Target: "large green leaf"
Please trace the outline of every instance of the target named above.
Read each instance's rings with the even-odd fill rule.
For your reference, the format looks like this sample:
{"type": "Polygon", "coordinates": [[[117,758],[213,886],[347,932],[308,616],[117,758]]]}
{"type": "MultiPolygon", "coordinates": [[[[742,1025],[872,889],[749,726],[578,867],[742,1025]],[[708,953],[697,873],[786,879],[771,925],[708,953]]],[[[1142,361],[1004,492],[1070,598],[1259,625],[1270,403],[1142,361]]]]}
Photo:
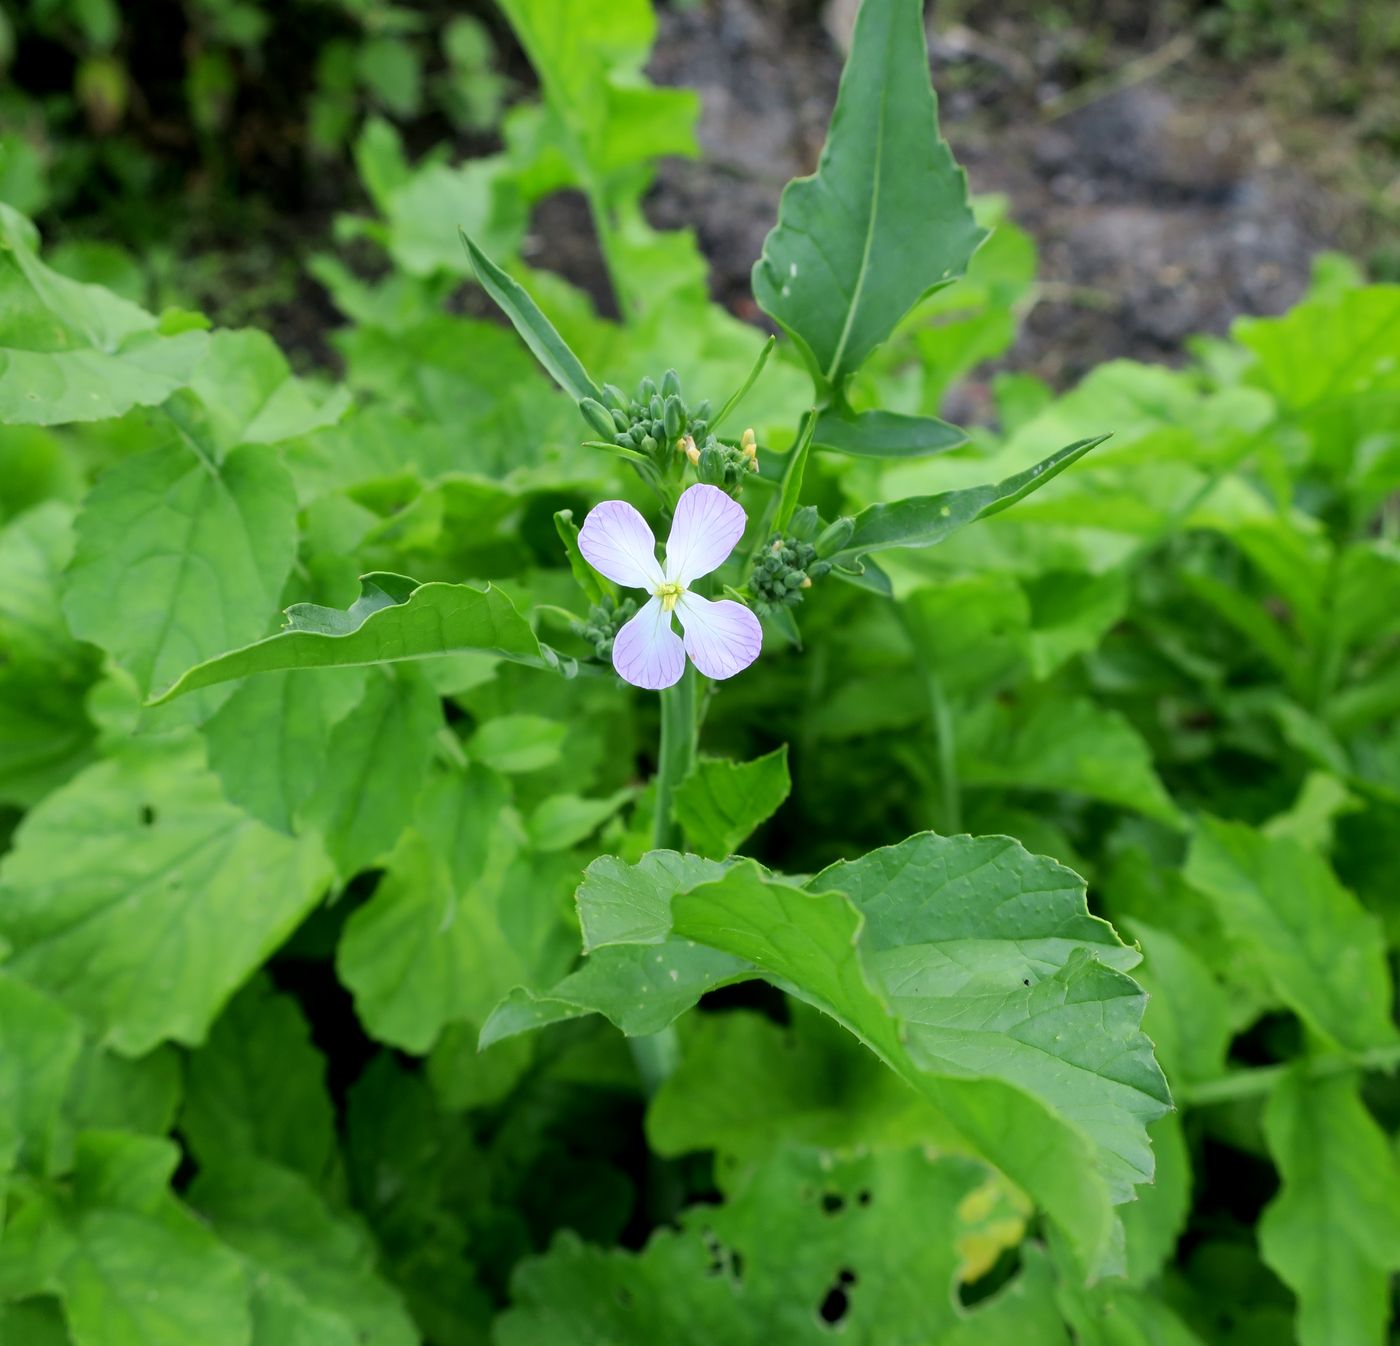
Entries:
{"type": "Polygon", "coordinates": [[[101,478],[76,519],[77,545],[67,578],[63,608],[75,633],[107,650],[135,676],[142,693],[165,685],[191,664],[265,631],[269,614],[276,609],[295,551],[295,503],[290,477],[269,448],[251,447],[235,450],[217,467],[173,443],[121,463],[101,478]]]}
{"type": "Polygon", "coordinates": [[[234,998],[213,1026],[207,1042],[189,1057],[179,1128],[199,1165],[218,1168],[248,1158],[272,1161],[318,1184],[328,1178],[336,1148],[334,1109],[326,1089],[324,1060],[311,1042],[309,1027],[295,999],[275,992],[267,980],[260,976],[234,998]]]}
{"type": "Polygon", "coordinates": [[[196,1045],[225,1001],[314,904],[330,876],[315,840],[296,841],[259,823],[226,802],[213,775],[202,769],[191,749],[181,749],[101,763],[90,768],[27,815],[0,869],[0,934],[13,945],[11,969],[35,985],[48,990],[91,1023],[102,1039],[126,1054],[140,1054],[165,1038],[196,1045]]]}
{"type": "Polygon", "coordinates": [[[47,1165],[58,1125],[60,1108],[81,1047],[81,1025],[60,1003],[0,970],[0,1219],[3,1219],[6,1176],[16,1162],[42,1171],[47,1165]]]}
{"type": "Polygon", "coordinates": [[[1069,792],[1130,808],[1169,824],[1179,823],[1178,811],[1154,770],[1150,748],[1124,716],[1087,698],[1061,697],[1022,707],[984,699],[957,722],[957,770],[966,784],[1015,789],[1069,792]]]}
{"type": "Polygon", "coordinates": [[[529,625],[503,593],[490,585],[481,590],[466,584],[427,583],[421,585],[399,576],[375,573],[363,577],[361,597],[348,611],[297,603],[286,611],[287,626],[280,633],[188,668],[152,702],[158,704],[197,689],[256,673],[295,669],[343,667],[421,659],[446,654],[487,653],[540,668],[565,669],[569,665],[539,643],[529,625]]]}
{"type": "Polygon", "coordinates": [[[250,679],[238,688],[203,727],[211,766],[220,777],[229,800],[269,825],[290,833],[294,817],[316,790],[327,773],[333,730],[362,699],[366,674],[354,668],[291,671],[250,679]]]}
{"type": "Polygon", "coordinates": [[[42,1193],[9,1228],[0,1251],[0,1282],[27,1294],[46,1292],[60,1296],[73,1346],[251,1346],[253,1328],[243,1267],[207,1228],[172,1197],[167,1187],[181,1154],[168,1140],[94,1131],[80,1138],[70,1196],[42,1193]]]}
{"type": "Polygon", "coordinates": [[[334,726],[327,747],[327,760],[332,764],[298,814],[299,820],[320,832],[341,876],[346,879],[378,860],[393,847],[412,816],[415,802],[437,747],[435,738],[443,723],[441,700],[415,667],[374,671],[359,704],[334,726]]]}
{"type": "Polygon", "coordinates": [[[1260,964],[1279,998],[1326,1042],[1356,1052],[1400,1042],[1400,1035],[1391,1019],[1391,985],[1381,924],[1340,884],[1324,859],[1289,837],[1269,837],[1246,825],[1204,818],[1197,831],[1184,872],[1188,882],[1210,898],[1229,937],[1260,964]]]}
{"type": "Polygon", "coordinates": [[[289,1346],[416,1346],[421,1339],[398,1296],[376,1273],[374,1244],[353,1217],[332,1212],[304,1176],[254,1158],[227,1156],[202,1171],[189,1190],[189,1202],[244,1264],[256,1330],[254,1346],[265,1343],[289,1346]]]}
{"type": "Polygon", "coordinates": [[[839,1338],[859,1346],[1004,1346],[1032,1340],[1039,1346],[1063,1346],[1067,1339],[1053,1306],[1049,1271],[1037,1249],[1027,1248],[1023,1272],[998,1297],[967,1312],[956,1303],[955,1287],[969,1241],[981,1233],[975,1216],[986,1175],[977,1165],[954,1157],[928,1158],[918,1149],[849,1159],[793,1149],[739,1175],[721,1205],[700,1205],[682,1215],[679,1228],[662,1228],[640,1253],[594,1249],[569,1232],[559,1236],[548,1254],[521,1264],[512,1283],[515,1306],[496,1322],[499,1346],[545,1346],[584,1341],[615,1346],[708,1346],[715,1341],[747,1346],[770,1342],[807,1346],[839,1338]]]}
{"type": "Polygon", "coordinates": [[[854,529],[838,558],[853,558],[863,554],[895,547],[925,547],[937,544],[969,523],[998,514],[1036,491],[1105,440],[1106,435],[1073,443],[1037,464],[997,483],[946,491],[937,494],[869,505],[855,516],[854,529]]]}
{"type": "Polygon", "coordinates": [[[1082,879],[1052,861],[1030,856],[1009,839],[945,838],[926,834],[825,871],[804,888],[769,875],[749,861],[725,867],[660,851],[632,868],[608,856],[592,865],[577,898],[587,947],[593,950],[583,967],[546,993],[518,990],[495,1011],[483,1032],[484,1043],[589,1011],[604,1013],[628,1033],[655,1032],[716,985],[761,974],[839,1019],[940,1110],[964,1137],[1037,1199],[1070,1236],[1085,1266],[1098,1266],[1107,1254],[1112,1202],[1129,1199],[1133,1185],[1150,1179],[1153,1165],[1144,1127],[1169,1107],[1167,1089],[1139,1025],[1145,997],[1125,972],[1139,957],[1087,911],[1082,879]]]}
{"type": "Polygon", "coordinates": [[[100,286],[81,283],[53,271],[39,260],[37,233],[14,209],[0,202],[0,424],[51,425],[98,420],[121,415],[132,407],[158,404],[189,382],[205,355],[209,339],[203,331],[187,331],[166,337],[158,329],[157,318],[100,286]]]}
{"type": "Polygon", "coordinates": [[[1391,1141],[1362,1104],[1354,1075],[1311,1078],[1303,1065],[1289,1072],[1275,1090],[1264,1115],[1265,1136],[1282,1178],[1282,1190],[1263,1214],[1259,1227],[1260,1249],[1265,1260],[1298,1296],[1297,1329],[1299,1346],[1380,1346],[1388,1337],[1391,1276],[1400,1268],[1400,1173],[1391,1141]]]}
{"type": "Polygon", "coordinates": [[[977,226],[968,204],[965,177],[939,133],[919,0],[865,0],[860,12],[827,141],[815,176],[790,182],[783,194],[779,218],[753,271],[753,291],[761,307],[795,338],[820,388],[839,388],[923,296],[962,275],[985,232],[977,226]]]}
{"type": "MultiPolygon", "coordinates": [[[[493,1005],[516,983],[560,974],[570,954],[559,916],[559,881],[547,862],[533,869],[521,854],[523,838],[503,779],[490,769],[475,764],[463,772],[441,772],[428,786],[411,825],[389,858],[386,873],[372,896],[347,922],[337,953],[337,971],[354,996],[358,1017],[376,1038],[413,1052],[426,1052],[449,1022],[483,1022],[493,1005]]],[[[569,872],[567,858],[559,858],[560,874],[569,872]]]]}

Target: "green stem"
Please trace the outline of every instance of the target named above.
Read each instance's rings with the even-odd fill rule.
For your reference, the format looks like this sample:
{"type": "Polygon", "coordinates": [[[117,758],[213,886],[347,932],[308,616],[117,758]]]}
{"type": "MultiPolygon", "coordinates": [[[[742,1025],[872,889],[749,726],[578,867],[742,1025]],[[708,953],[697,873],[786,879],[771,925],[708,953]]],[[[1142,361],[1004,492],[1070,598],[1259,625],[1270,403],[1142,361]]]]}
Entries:
{"type": "Polygon", "coordinates": [[[695,758],[698,732],[696,672],[687,661],[683,676],[675,685],[660,692],[661,721],[653,829],[653,849],[673,849],[679,840],[679,830],[672,815],[674,790],[690,770],[695,758]]]}
{"type": "MultiPolygon", "coordinates": [[[[1289,1065],[1275,1065],[1237,1071],[1221,1077],[1191,1085],[1180,1091],[1179,1099],[1184,1106],[1200,1107],[1257,1097],[1271,1092],[1285,1075],[1295,1067],[1289,1065]]],[[[1305,1063],[1304,1069],[1311,1078],[1323,1079],[1354,1070],[1373,1071],[1390,1071],[1400,1067],[1400,1046],[1392,1045],[1373,1049],[1350,1056],[1327,1056],[1305,1063]]]]}
{"type": "MultiPolygon", "coordinates": [[[[680,680],[673,687],[660,691],[660,741],[655,788],[655,808],[652,839],[654,849],[672,849],[679,843],[679,829],[673,817],[673,801],[675,788],[690,770],[696,754],[698,731],[697,674],[688,661],[680,680]]],[[[675,1028],[669,1026],[654,1034],[629,1038],[628,1044],[646,1095],[650,1099],[674,1070],[679,1060],[679,1046],[675,1028]]]]}

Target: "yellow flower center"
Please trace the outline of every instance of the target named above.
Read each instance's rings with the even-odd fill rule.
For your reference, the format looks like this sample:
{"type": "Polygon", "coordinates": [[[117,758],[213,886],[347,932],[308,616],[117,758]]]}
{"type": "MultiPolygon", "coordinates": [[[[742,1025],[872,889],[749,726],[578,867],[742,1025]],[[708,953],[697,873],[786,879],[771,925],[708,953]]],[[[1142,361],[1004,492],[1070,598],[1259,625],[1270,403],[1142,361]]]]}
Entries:
{"type": "Polygon", "coordinates": [[[666,581],[655,591],[655,596],[661,600],[663,611],[668,613],[674,610],[680,597],[684,591],[684,586],[678,582],[666,581]]]}

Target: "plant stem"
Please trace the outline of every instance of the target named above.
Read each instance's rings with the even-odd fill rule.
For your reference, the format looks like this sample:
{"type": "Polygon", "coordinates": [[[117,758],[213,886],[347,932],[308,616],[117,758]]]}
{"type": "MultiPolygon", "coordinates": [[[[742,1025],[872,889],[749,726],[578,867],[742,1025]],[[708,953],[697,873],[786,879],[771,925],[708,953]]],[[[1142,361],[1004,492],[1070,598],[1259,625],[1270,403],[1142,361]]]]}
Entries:
{"type": "Polygon", "coordinates": [[[670,849],[677,844],[679,833],[672,814],[674,789],[689,771],[694,761],[697,743],[697,690],[695,669],[687,662],[683,675],[675,685],[659,692],[661,719],[653,828],[653,849],[670,849]]]}
{"type": "MultiPolygon", "coordinates": [[[[655,807],[652,838],[654,849],[671,849],[679,842],[679,830],[673,818],[674,789],[689,771],[695,757],[698,733],[697,702],[697,678],[693,666],[687,663],[681,679],[673,687],[660,691],[660,739],[655,789],[655,807]]],[[[654,1034],[629,1038],[628,1044],[646,1095],[650,1099],[673,1071],[679,1059],[679,1044],[674,1026],[669,1026],[654,1034]]]]}
{"type": "MultiPolygon", "coordinates": [[[[1180,1100],[1183,1105],[1193,1107],[1206,1106],[1256,1097],[1269,1093],[1294,1066],[1281,1064],[1237,1071],[1219,1078],[1194,1084],[1182,1090],[1180,1100]]],[[[1303,1068],[1310,1077],[1318,1079],[1327,1078],[1353,1070],[1374,1071],[1391,1071],[1400,1065],[1400,1045],[1372,1049],[1353,1056],[1331,1056],[1319,1058],[1306,1063],[1303,1068]]]]}

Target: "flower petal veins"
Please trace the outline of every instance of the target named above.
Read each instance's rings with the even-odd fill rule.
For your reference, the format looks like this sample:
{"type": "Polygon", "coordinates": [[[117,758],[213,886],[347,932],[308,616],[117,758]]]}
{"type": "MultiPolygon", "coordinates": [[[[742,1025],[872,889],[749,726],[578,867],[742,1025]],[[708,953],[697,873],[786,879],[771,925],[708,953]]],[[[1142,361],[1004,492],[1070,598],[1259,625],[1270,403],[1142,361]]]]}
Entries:
{"type": "Polygon", "coordinates": [[[680,496],[666,548],[665,572],[666,579],[686,585],[718,568],[730,555],[744,531],[746,516],[743,507],[716,486],[695,483],[680,496]]]}
{"type": "Polygon", "coordinates": [[[684,649],[701,673],[714,679],[727,679],[747,667],[758,657],[762,644],[762,627],[755,614],[738,602],[727,599],[711,601],[687,591],[678,601],[676,610],[684,632],[684,649]]]}
{"type": "Polygon", "coordinates": [[[653,597],[619,631],[614,642],[612,656],[614,668],[622,678],[633,685],[650,690],[659,690],[673,685],[681,678],[685,661],[685,648],[681,639],[673,630],[671,613],[664,610],[660,599],[653,597]]]}
{"type": "Polygon", "coordinates": [[[631,504],[620,500],[608,500],[600,503],[589,512],[578,537],[580,551],[593,567],[613,582],[631,588],[656,589],[663,581],[662,569],[655,556],[655,537],[643,517],[631,504]]]}

